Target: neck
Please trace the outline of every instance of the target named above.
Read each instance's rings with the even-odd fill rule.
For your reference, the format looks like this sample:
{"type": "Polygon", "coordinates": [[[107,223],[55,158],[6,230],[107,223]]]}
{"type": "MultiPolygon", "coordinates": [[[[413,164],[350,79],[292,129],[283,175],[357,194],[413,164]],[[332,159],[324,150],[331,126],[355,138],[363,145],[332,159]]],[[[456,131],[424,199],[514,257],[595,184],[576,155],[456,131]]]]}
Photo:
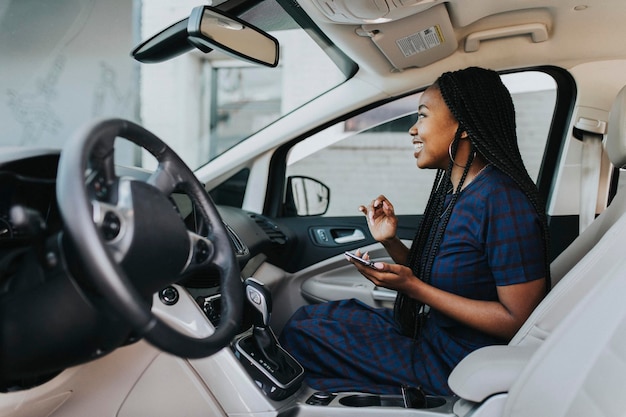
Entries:
{"type": "MultiPolygon", "coordinates": [[[[488,164],[481,158],[478,155],[473,161],[470,167],[462,187],[462,189],[466,188],[478,175],[488,164]]],[[[453,187],[454,192],[457,190],[465,168],[464,166],[453,165],[451,176],[451,180],[453,187]]]]}

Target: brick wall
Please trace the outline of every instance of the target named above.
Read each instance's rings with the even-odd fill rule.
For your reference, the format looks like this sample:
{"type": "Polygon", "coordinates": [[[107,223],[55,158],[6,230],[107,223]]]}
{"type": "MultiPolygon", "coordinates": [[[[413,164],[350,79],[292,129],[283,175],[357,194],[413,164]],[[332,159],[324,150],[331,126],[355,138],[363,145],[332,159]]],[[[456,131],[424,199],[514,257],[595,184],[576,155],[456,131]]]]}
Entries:
{"type": "MultiPolygon", "coordinates": [[[[394,204],[397,214],[414,214],[422,212],[431,189],[434,177],[434,170],[421,170],[416,167],[410,136],[405,132],[386,132],[382,133],[364,133],[349,137],[298,161],[289,167],[287,175],[305,175],[318,179],[331,188],[331,204],[326,216],[343,215],[353,215],[360,204],[368,203],[380,194],[385,194],[394,204]]],[[[530,174],[533,178],[537,176],[552,116],[555,92],[551,90],[514,95],[518,124],[518,140],[530,174]]]]}

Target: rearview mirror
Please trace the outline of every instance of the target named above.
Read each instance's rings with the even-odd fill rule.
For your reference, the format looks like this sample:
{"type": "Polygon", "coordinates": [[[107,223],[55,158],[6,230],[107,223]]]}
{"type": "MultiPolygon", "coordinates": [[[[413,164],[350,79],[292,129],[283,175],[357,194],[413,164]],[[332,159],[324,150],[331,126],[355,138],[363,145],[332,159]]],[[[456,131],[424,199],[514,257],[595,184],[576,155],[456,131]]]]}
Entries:
{"type": "Polygon", "coordinates": [[[215,8],[208,6],[198,6],[193,9],[189,17],[178,22],[165,29],[143,42],[132,51],[132,56],[137,60],[144,63],[157,63],[170,59],[190,50],[194,47],[205,53],[217,50],[239,59],[253,63],[273,67],[278,66],[279,52],[279,43],[274,37],[246,22],[235,17],[227,15],[215,8]]]}
{"type": "Polygon", "coordinates": [[[285,215],[290,216],[312,216],[325,214],[329,206],[330,191],[328,187],[316,179],[302,176],[290,176],[288,180],[285,207],[285,215]]]}
{"type": "Polygon", "coordinates": [[[209,6],[198,6],[193,9],[188,21],[187,31],[188,35],[188,41],[202,51],[215,49],[238,58],[271,67],[278,66],[278,42],[275,38],[246,22],[237,18],[227,16],[220,11],[209,6]]]}

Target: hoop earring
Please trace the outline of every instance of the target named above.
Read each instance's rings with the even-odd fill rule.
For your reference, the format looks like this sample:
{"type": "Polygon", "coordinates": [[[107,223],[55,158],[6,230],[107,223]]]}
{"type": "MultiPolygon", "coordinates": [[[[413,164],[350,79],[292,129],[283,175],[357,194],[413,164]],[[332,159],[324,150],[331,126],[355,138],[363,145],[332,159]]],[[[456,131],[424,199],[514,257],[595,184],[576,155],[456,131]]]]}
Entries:
{"type": "MultiPolygon", "coordinates": [[[[461,168],[465,169],[468,166],[466,165],[461,165],[457,163],[452,155],[452,152],[451,147],[454,140],[450,143],[449,148],[449,157],[453,164],[461,168]]],[[[473,153],[472,162],[476,157],[476,151],[474,151],[473,153]]]]}

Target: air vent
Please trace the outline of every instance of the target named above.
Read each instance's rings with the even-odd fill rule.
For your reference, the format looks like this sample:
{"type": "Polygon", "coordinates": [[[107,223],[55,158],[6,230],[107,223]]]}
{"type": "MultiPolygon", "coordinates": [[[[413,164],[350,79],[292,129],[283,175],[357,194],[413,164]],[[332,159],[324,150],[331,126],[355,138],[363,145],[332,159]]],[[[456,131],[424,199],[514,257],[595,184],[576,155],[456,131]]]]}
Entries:
{"type": "Polygon", "coordinates": [[[247,248],[229,225],[225,224],[225,226],[229,235],[231,241],[235,250],[237,256],[244,255],[248,254],[248,250],[247,248]]]}
{"type": "Polygon", "coordinates": [[[285,234],[274,224],[264,217],[253,214],[250,214],[250,217],[261,227],[272,243],[282,246],[286,244],[287,238],[285,234]]]}

